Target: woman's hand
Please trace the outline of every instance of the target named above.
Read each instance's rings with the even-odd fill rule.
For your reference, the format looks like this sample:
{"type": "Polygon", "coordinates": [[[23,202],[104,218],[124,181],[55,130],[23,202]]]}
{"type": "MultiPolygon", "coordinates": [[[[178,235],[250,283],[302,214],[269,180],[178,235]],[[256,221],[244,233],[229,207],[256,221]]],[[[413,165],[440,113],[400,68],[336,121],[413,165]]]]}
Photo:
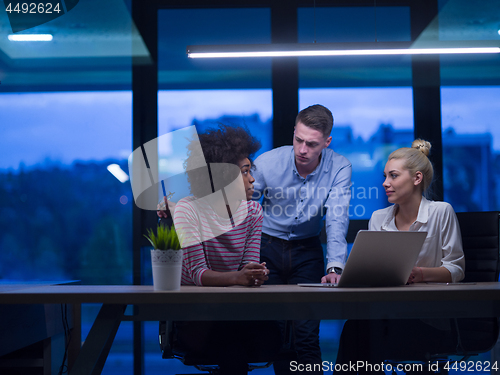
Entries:
{"type": "Polygon", "coordinates": [[[269,270],[265,267],[265,262],[261,264],[250,262],[238,271],[222,272],[215,271],[208,269],[202,274],[201,279],[202,285],[207,286],[231,286],[235,285],[250,286],[261,286],[268,278],[269,270]]]}
{"type": "Polygon", "coordinates": [[[266,267],[264,262],[260,264],[251,262],[246,264],[241,270],[237,271],[237,285],[259,286],[269,279],[268,278],[269,271],[266,267]]]}
{"type": "Polygon", "coordinates": [[[424,280],[423,272],[421,267],[413,267],[413,268],[407,282],[409,284],[417,283],[425,281],[424,280]]]}
{"type": "Polygon", "coordinates": [[[448,283],[452,282],[451,272],[446,268],[442,266],[439,267],[414,267],[412,270],[408,280],[408,284],[424,282],[431,282],[448,283]]]}
{"type": "Polygon", "coordinates": [[[172,202],[168,200],[166,196],[164,196],[162,200],[158,203],[157,208],[157,213],[158,217],[166,219],[169,215],[169,212],[167,212],[167,206],[168,204],[168,209],[172,214],[174,211],[175,207],[175,203],[172,202]]]}

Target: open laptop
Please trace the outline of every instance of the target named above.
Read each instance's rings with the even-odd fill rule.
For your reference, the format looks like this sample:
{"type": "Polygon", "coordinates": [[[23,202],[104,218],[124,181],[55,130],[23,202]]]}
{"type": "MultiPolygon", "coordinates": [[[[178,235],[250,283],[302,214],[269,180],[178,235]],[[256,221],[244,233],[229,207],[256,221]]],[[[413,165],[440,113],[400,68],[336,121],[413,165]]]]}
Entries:
{"type": "Polygon", "coordinates": [[[368,287],[397,286],[406,284],[411,271],[414,266],[428,232],[388,231],[376,231],[360,230],[357,235],[338,284],[306,283],[298,283],[299,286],[334,287],[368,287]]]}

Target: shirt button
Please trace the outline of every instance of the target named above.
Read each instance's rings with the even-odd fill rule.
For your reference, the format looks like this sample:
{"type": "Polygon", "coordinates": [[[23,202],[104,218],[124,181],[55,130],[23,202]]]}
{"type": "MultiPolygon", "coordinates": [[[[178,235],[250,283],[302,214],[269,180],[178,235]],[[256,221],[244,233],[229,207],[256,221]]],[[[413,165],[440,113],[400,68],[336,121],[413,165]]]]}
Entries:
{"type": "Polygon", "coordinates": [[[298,219],[298,217],[295,217],[295,219],[298,219]]]}

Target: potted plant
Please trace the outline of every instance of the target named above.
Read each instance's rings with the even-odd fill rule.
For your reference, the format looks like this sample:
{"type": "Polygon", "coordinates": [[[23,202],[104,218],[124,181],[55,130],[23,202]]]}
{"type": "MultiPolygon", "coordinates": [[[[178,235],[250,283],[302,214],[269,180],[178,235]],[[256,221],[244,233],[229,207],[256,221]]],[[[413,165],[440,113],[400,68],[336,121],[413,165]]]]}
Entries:
{"type": "Polygon", "coordinates": [[[180,290],[183,251],[181,247],[179,239],[174,227],[170,228],[164,225],[157,225],[156,235],[152,229],[148,229],[146,237],[153,247],[151,254],[153,281],[154,290],[180,290]]]}

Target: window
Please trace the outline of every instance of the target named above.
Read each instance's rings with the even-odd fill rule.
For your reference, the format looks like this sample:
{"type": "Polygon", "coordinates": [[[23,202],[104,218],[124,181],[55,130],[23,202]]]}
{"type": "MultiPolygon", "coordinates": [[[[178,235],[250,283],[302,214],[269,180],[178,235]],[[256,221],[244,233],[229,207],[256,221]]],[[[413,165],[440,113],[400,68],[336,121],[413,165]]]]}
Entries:
{"type": "MultiPolygon", "coordinates": [[[[4,151],[0,164],[0,226],[0,280],[5,281],[56,281],[81,280],[82,284],[130,284],[132,280],[132,240],[131,236],[133,199],[129,181],[121,182],[106,169],[111,164],[119,165],[124,172],[128,173],[127,158],[131,151],[131,118],[132,96],[130,91],[15,93],[0,94],[0,137],[4,151]]],[[[82,338],[86,337],[99,307],[85,304],[82,308],[82,338]]],[[[127,322],[120,327],[116,342],[121,344],[113,347],[106,369],[116,367],[116,350],[123,350],[124,337],[132,325],[127,322]]]]}
{"type": "MultiPolygon", "coordinates": [[[[443,171],[444,199],[452,205],[456,211],[476,211],[499,210],[500,204],[498,167],[500,144],[500,134],[498,127],[499,110],[497,104],[500,98],[500,74],[498,68],[500,56],[494,55],[460,55],[440,56],[441,96],[442,134],[443,144],[443,171]]],[[[492,41],[498,41],[499,37],[498,33],[499,25],[496,19],[488,16],[500,12],[500,3],[493,1],[485,1],[474,5],[451,1],[442,2],[439,17],[439,40],[492,41]]]]}
{"type": "MultiPolygon", "coordinates": [[[[67,14],[22,33],[53,34],[52,42],[11,42],[5,36],[11,33],[7,13],[0,10],[0,27],[4,36],[0,41],[1,89],[0,100],[0,141],[3,151],[0,163],[0,221],[0,281],[63,280],[79,280],[87,284],[126,284],[132,282],[132,196],[129,182],[122,183],[107,170],[108,164],[117,164],[127,173],[127,158],[132,150],[132,123],[131,56],[146,57],[148,52],[132,24],[126,2],[81,2],[67,14]],[[97,21],[96,14],[109,14],[113,16],[97,21]],[[134,40],[134,51],[130,50],[134,40]]],[[[82,310],[82,340],[86,337],[99,306],[83,305],[82,310]]],[[[126,345],[131,353],[132,345],[117,338],[103,373],[117,367],[114,354],[126,345]]],[[[117,337],[121,338],[132,323],[121,324],[117,337]]]]}
{"type": "MultiPolygon", "coordinates": [[[[270,43],[270,10],[261,8],[240,9],[171,9],[159,11],[158,62],[158,133],[160,137],[173,131],[195,125],[198,132],[202,132],[221,123],[229,125],[242,125],[247,127],[253,136],[260,140],[262,146],[257,155],[272,148],[272,113],[271,60],[242,59],[221,61],[199,60],[191,60],[186,57],[186,45],[219,44],[270,43]]],[[[165,371],[167,365],[174,372],[193,371],[177,360],[163,361],[158,350],[158,322],[146,322],[144,326],[145,336],[146,359],[145,364],[147,374],[165,371]]],[[[184,146],[166,137],[159,144],[159,171],[168,175],[184,172],[182,164],[186,156],[184,146]]],[[[172,198],[175,202],[190,193],[184,181],[172,198]]],[[[150,264],[146,262],[144,270],[145,275],[149,272],[150,264]]]]}
{"type": "Polygon", "coordinates": [[[186,53],[186,47],[190,45],[264,43],[270,43],[270,10],[266,8],[238,8],[236,9],[172,9],[158,10],[158,60],[159,88],[171,90],[178,89],[198,89],[271,88],[271,59],[188,59],[186,53]]]}
{"type": "Polygon", "coordinates": [[[479,211],[498,210],[500,206],[500,175],[499,171],[500,153],[500,131],[497,124],[500,116],[500,111],[498,107],[492,104],[500,101],[500,86],[468,86],[466,87],[441,87],[442,103],[444,190],[445,200],[451,204],[456,211],[479,211]]]}
{"type": "MultiPolygon", "coordinates": [[[[349,159],[352,164],[352,184],[349,214],[351,220],[369,219],[374,210],[387,206],[387,200],[382,186],[384,165],[390,152],[399,147],[408,146],[413,139],[413,111],[410,60],[397,57],[345,57],[299,58],[299,110],[314,104],[322,104],[331,110],[334,117],[331,148],[349,159]]],[[[298,39],[300,43],[358,42],[389,41],[410,41],[409,7],[317,7],[319,8],[298,8],[298,39]]],[[[335,361],[343,321],[321,321],[321,344],[324,360],[335,361]]]]}
{"type": "Polygon", "coordinates": [[[350,210],[349,215],[351,220],[362,219],[369,219],[374,210],[386,207],[388,203],[382,185],[384,167],[389,153],[400,147],[409,147],[413,139],[413,125],[412,92],[411,87],[403,88],[343,88],[321,89],[301,89],[299,97],[301,109],[316,103],[321,103],[331,110],[334,117],[331,148],[349,159],[353,167],[350,210]]]}
{"type": "MultiPolygon", "coordinates": [[[[349,213],[351,220],[370,218],[373,211],[386,206],[387,201],[381,185],[384,165],[389,153],[398,147],[409,146],[413,138],[413,110],[410,60],[399,57],[345,57],[299,58],[299,109],[318,103],[326,106],[332,111],[334,118],[331,148],[348,158],[353,166],[351,207],[349,213]]],[[[299,42],[348,42],[403,41],[410,40],[410,20],[408,7],[320,7],[318,8],[299,8],[298,18],[299,42]]]]}
{"type": "Polygon", "coordinates": [[[108,165],[117,164],[127,172],[127,158],[131,151],[131,92],[62,92],[46,93],[1,94],[0,122],[7,125],[0,128],[0,137],[5,144],[0,173],[0,186],[2,190],[0,242],[3,250],[1,254],[2,279],[21,280],[80,280],[86,284],[125,284],[131,282],[131,239],[130,234],[132,197],[129,183],[122,183],[107,170],[108,165]]]}

